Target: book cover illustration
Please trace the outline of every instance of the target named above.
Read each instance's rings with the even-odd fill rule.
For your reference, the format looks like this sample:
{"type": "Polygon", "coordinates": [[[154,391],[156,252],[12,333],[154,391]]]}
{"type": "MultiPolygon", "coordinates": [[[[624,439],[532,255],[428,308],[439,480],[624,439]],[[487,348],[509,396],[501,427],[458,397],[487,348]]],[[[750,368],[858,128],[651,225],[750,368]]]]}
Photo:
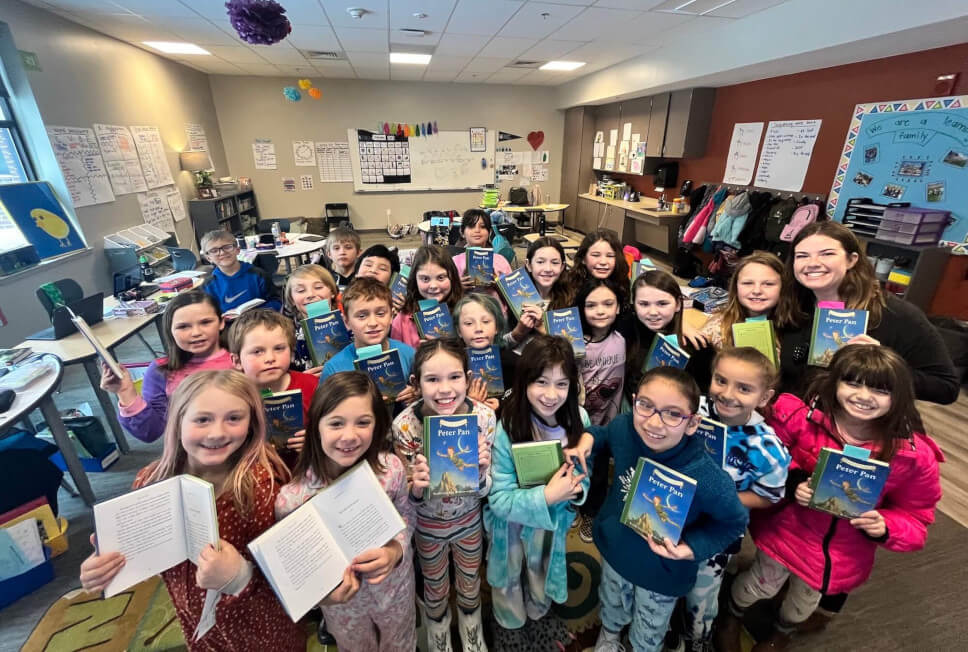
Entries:
{"type": "Polygon", "coordinates": [[[819,308],[815,311],[807,363],[810,365],[826,367],[837,350],[845,345],[847,341],[858,335],[867,334],[868,310],[848,310],[829,308],[819,308]]]}
{"type": "Polygon", "coordinates": [[[665,537],[675,544],[679,542],[687,515],[696,490],[696,481],[691,478],[645,458],[640,458],[627,495],[620,521],[645,537],[650,537],[655,541],[661,543],[665,537]]]}
{"type": "Polygon", "coordinates": [[[408,281],[408,276],[401,272],[399,273],[395,273],[390,283],[390,290],[393,299],[397,300],[401,303],[405,301],[408,281]]]}
{"type": "Polygon", "coordinates": [[[482,286],[486,285],[490,285],[494,283],[494,253],[493,249],[471,247],[466,249],[466,273],[476,285],[482,286]]]}
{"type": "Polygon", "coordinates": [[[396,349],[391,349],[386,352],[376,356],[355,360],[354,364],[356,368],[370,376],[376,384],[379,390],[384,396],[393,399],[406,388],[407,382],[399,353],[396,349]]]}
{"type": "Polygon", "coordinates": [[[584,358],[586,353],[585,344],[578,307],[570,307],[565,309],[547,311],[544,315],[544,320],[546,331],[549,335],[562,337],[569,341],[574,351],[576,358],[584,358]]]}
{"type": "Polygon", "coordinates": [[[778,368],[777,341],[775,330],[771,321],[767,319],[749,320],[732,324],[732,334],[735,347],[752,347],[764,354],[776,368],[778,368]]]}
{"type": "Polygon", "coordinates": [[[707,453],[720,468],[724,467],[726,451],[727,425],[708,417],[702,417],[699,425],[696,434],[702,437],[704,447],[707,453]]]}
{"type": "Polygon", "coordinates": [[[542,300],[526,268],[522,267],[497,279],[497,287],[516,317],[520,319],[524,304],[530,304],[534,305],[541,304],[542,300]]]}
{"type": "Polygon", "coordinates": [[[500,354],[500,349],[495,345],[482,349],[467,348],[469,367],[473,378],[479,378],[485,383],[488,397],[503,397],[505,390],[500,354]]]}
{"type": "Polygon", "coordinates": [[[681,369],[685,368],[690,358],[689,354],[670,342],[660,335],[657,334],[654,338],[646,359],[645,367],[643,371],[647,371],[653,368],[661,366],[666,366],[675,367],[681,369]]]}
{"type": "Polygon", "coordinates": [[[263,403],[265,408],[267,439],[278,448],[285,448],[287,440],[304,428],[302,398],[302,392],[297,389],[267,395],[263,397],[263,403]]]}
{"type": "Polygon", "coordinates": [[[523,488],[547,484],[553,475],[558,472],[564,462],[563,450],[560,441],[536,441],[511,444],[511,453],[519,486],[523,488]]]}
{"type": "Polygon", "coordinates": [[[823,447],[809,484],[814,492],[808,506],[814,509],[832,514],[837,517],[851,519],[875,508],[888,478],[890,468],[888,464],[879,460],[861,459],[848,456],[842,452],[823,447]]]}
{"type": "Polygon", "coordinates": [[[631,280],[632,284],[643,274],[649,271],[653,271],[659,269],[649,257],[643,257],[642,259],[633,263],[632,275],[631,280]]]}
{"type": "Polygon", "coordinates": [[[412,315],[421,338],[434,339],[438,339],[456,336],[452,318],[448,306],[442,303],[436,305],[432,308],[416,312],[412,315]]]}
{"type": "Polygon", "coordinates": [[[428,490],[432,497],[457,496],[476,493],[480,487],[478,460],[477,431],[477,417],[473,414],[428,416],[424,418],[424,453],[430,468],[430,486],[428,490]]]}
{"type": "Polygon", "coordinates": [[[700,290],[692,294],[690,298],[692,299],[695,308],[705,313],[711,313],[728,302],[728,291],[723,288],[712,286],[700,290]]]}
{"type": "Polygon", "coordinates": [[[304,337],[311,357],[315,366],[322,366],[331,358],[351,343],[351,336],[339,311],[333,311],[317,317],[308,317],[302,321],[304,337]]]}

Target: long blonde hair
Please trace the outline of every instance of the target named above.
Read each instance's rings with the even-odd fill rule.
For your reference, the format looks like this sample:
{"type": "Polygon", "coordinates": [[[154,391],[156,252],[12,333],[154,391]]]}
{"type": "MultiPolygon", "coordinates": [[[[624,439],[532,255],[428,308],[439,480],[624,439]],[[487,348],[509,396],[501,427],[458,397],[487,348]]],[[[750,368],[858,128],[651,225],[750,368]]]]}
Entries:
{"type": "Polygon", "coordinates": [[[732,325],[743,321],[748,317],[747,310],[740,303],[738,297],[738,278],[742,269],[751,264],[760,264],[772,270],[780,277],[781,287],[778,302],[770,311],[770,319],[777,330],[797,324],[803,316],[796,299],[796,293],[790,290],[794,287],[791,274],[779,257],[767,251],[755,251],[739,260],[729,280],[727,303],[721,314],[721,331],[723,347],[733,347],[732,325]]]}
{"type": "Polygon", "coordinates": [[[241,514],[248,514],[252,511],[255,492],[255,470],[264,469],[273,480],[288,481],[290,477],[288,470],[273,449],[266,444],[264,409],[260,394],[253,381],[237,370],[206,370],[191,374],[182,382],[171,397],[167,422],[163,437],[163,452],[161,458],[149,466],[143,484],[149,484],[170,478],[185,472],[187,460],[187,453],[181,442],[181,424],[190,405],[204,389],[215,388],[242,399],[249,407],[249,429],[245,441],[234,455],[233,466],[225,485],[226,490],[230,490],[237,510],[241,514]]]}

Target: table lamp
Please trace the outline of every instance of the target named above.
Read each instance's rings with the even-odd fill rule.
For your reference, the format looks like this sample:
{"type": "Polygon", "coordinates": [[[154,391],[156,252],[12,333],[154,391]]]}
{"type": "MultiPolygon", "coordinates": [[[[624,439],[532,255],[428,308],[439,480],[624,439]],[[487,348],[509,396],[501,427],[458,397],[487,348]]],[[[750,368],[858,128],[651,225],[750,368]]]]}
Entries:
{"type": "Polygon", "coordinates": [[[195,175],[196,189],[213,187],[211,177],[214,167],[207,151],[187,151],[179,153],[180,166],[182,170],[189,171],[195,175]]]}

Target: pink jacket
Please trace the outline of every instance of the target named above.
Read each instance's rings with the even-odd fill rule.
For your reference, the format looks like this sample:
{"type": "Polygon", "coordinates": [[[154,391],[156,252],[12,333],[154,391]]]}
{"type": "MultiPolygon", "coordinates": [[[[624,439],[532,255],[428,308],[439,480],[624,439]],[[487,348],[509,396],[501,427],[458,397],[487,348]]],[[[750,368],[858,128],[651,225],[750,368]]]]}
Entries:
{"type": "MultiPolygon", "coordinates": [[[[923,548],[927,537],[927,526],[933,522],[935,507],[941,496],[938,464],[944,460],[942,452],[932,439],[922,433],[911,433],[893,458],[888,479],[876,509],[883,515],[887,528],[887,539],[875,541],[842,519],[786,501],[771,510],[752,510],[750,530],[758,548],[783,565],[813,588],[827,594],[850,592],[865,582],[871,573],[878,541],[887,549],[897,552],[913,551],[923,548]]],[[[817,409],[812,411],[802,400],[790,394],[783,394],[777,400],[767,421],[792,454],[789,477],[805,479],[813,472],[822,447],[843,449],[843,441],[838,437],[831,421],[817,409]]]]}

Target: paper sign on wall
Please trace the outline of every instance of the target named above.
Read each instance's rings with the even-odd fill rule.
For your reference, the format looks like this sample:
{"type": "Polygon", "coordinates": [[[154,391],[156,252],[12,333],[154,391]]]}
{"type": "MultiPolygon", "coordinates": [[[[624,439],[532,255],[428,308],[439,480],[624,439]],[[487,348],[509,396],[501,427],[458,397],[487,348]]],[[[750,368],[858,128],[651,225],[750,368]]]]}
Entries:
{"type": "Polygon", "coordinates": [[[144,192],[148,189],[142,170],[134,140],[130,132],[126,127],[119,125],[94,124],[94,131],[104,159],[110,181],[115,195],[130,194],[136,192],[144,192]]]}
{"type": "Polygon", "coordinates": [[[312,167],[316,166],[315,145],[313,140],[294,140],[292,144],[293,148],[294,158],[296,166],[307,166],[312,167]]]}
{"type": "Polygon", "coordinates": [[[735,123],[730,144],[723,181],[725,183],[748,185],[752,178],[764,122],[753,122],[751,123],[735,123]]]}
{"type": "Polygon", "coordinates": [[[131,126],[131,131],[140,160],[146,183],[148,188],[156,188],[175,184],[168,164],[163,142],[158,128],[150,126],[131,126]]]}
{"type": "Polygon", "coordinates": [[[271,140],[267,139],[257,139],[252,146],[255,168],[259,170],[273,170],[277,169],[277,164],[275,148],[271,140]]]}
{"type": "Polygon", "coordinates": [[[208,151],[208,144],[207,137],[201,124],[193,123],[186,123],[186,131],[187,139],[186,151],[208,151]]]}
{"type": "Polygon", "coordinates": [[[173,216],[168,197],[172,189],[160,189],[138,194],[139,205],[145,224],[156,227],[166,232],[174,232],[175,228],[173,216]]]}
{"type": "Polygon", "coordinates": [[[346,182],[353,182],[352,169],[348,142],[315,142],[316,158],[321,183],[346,182]]]}
{"type": "Polygon", "coordinates": [[[821,124],[821,119],[811,120],[771,121],[767,127],[756,175],[755,185],[766,188],[798,192],[802,189],[805,176],[821,124]]]}
{"type": "Polygon", "coordinates": [[[302,190],[312,190],[314,187],[314,180],[312,175],[300,175],[300,186],[302,190]]]}
{"type": "Polygon", "coordinates": [[[47,131],[56,158],[64,176],[74,207],[80,207],[109,202],[115,199],[109,180],[107,171],[93,130],[88,128],[48,126],[47,131]]]}

